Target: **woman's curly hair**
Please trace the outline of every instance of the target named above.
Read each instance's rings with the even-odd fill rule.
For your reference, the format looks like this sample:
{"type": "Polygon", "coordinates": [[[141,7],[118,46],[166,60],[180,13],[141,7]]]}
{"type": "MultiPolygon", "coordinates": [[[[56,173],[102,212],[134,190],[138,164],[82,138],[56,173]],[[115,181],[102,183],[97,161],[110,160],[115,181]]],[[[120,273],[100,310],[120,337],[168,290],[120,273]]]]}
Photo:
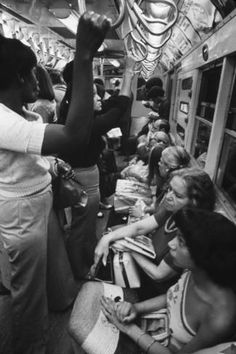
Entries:
{"type": "Polygon", "coordinates": [[[13,83],[20,79],[19,78],[29,74],[33,67],[35,67],[37,63],[37,60],[35,55],[31,48],[25,45],[19,40],[15,39],[6,38],[0,35],[0,89],[4,90],[9,88],[13,83]]]}
{"type": "Polygon", "coordinates": [[[180,169],[175,171],[171,173],[170,179],[174,177],[174,176],[178,176],[185,181],[186,186],[187,190],[187,194],[192,206],[210,211],[214,210],[216,199],[215,187],[208,174],[203,170],[199,168],[195,167],[187,168],[180,169]]]}
{"type": "Polygon", "coordinates": [[[235,291],[236,291],[236,283],[234,277],[236,273],[236,225],[220,213],[194,208],[183,208],[177,212],[173,217],[177,227],[181,231],[192,258],[196,266],[205,271],[210,279],[217,284],[224,287],[229,287],[235,291]]]}

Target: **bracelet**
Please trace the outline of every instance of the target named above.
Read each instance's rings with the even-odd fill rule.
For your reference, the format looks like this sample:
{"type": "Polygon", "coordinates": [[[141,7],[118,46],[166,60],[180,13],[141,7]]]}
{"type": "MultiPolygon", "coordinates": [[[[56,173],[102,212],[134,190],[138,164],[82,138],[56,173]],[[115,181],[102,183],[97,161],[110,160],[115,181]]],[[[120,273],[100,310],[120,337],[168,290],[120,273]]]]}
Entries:
{"type": "Polygon", "coordinates": [[[146,332],[143,332],[137,339],[136,343],[139,347],[139,342],[142,336],[146,334],[146,332]]]}
{"type": "Polygon", "coordinates": [[[154,338],[153,340],[147,347],[145,351],[147,354],[148,354],[150,349],[152,346],[156,341],[154,338]]]}

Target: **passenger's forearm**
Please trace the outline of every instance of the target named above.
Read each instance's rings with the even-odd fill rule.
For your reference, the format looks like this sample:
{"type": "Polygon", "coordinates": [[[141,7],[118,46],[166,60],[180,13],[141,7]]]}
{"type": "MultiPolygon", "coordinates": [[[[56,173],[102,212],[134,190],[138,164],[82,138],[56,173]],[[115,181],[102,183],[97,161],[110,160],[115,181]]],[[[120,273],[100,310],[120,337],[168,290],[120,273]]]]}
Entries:
{"type": "Polygon", "coordinates": [[[169,279],[177,274],[177,272],[163,260],[161,261],[159,265],[156,265],[153,261],[142,255],[135,252],[132,252],[132,256],[138,264],[148,276],[152,279],[157,282],[169,279]]]}
{"type": "Polygon", "coordinates": [[[135,224],[137,223],[134,223],[129,225],[121,227],[120,228],[113,231],[106,235],[106,236],[109,241],[109,243],[112,243],[118,240],[122,239],[126,237],[134,237],[138,235],[138,229],[135,224]]]}
{"type": "Polygon", "coordinates": [[[138,264],[142,269],[151,279],[156,280],[161,278],[161,274],[159,274],[158,270],[158,266],[146,257],[135,252],[132,252],[132,256],[138,264]]]}
{"type": "Polygon", "coordinates": [[[164,294],[148,300],[140,302],[135,304],[135,308],[138,314],[139,315],[146,314],[152,312],[157,311],[166,307],[166,294],[164,294]]]}
{"type": "Polygon", "coordinates": [[[114,231],[113,231],[106,235],[108,241],[111,243],[120,239],[127,237],[135,237],[139,235],[145,235],[153,230],[158,227],[158,225],[154,217],[152,216],[151,216],[123,227],[120,228],[114,231]]]}
{"type": "Polygon", "coordinates": [[[152,205],[145,207],[144,212],[146,213],[153,214],[155,212],[155,208],[153,204],[152,205]]]}
{"type": "Polygon", "coordinates": [[[140,328],[136,325],[131,325],[133,326],[129,326],[128,330],[125,332],[145,353],[152,354],[171,354],[172,352],[167,348],[163,346],[158,342],[153,339],[150,335],[146,333],[140,328]]]}
{"type": "Polygon", "coordinates": [[[153,216],[151,216],[138,221],[131,224],[117,229],[103,236],[108,244],[110,244],[116,241],[126,237],[134,237],[140,235],[145,235],[152,231],[158,227],[158,224],[153,216]]]}
{"type": "Polygon", "coordinates": [[[74,64],[73,76],[72,97],[70,105],[66,122],[66,126],[71,133],[71,138],[75,140],[75,144],[79,140],[81,145],[88,143],[91,134],[94,114],[93,103],[93,85],[92,62],[92,58],[81,58],[78,52],[75,57],[74,64]]]}
{"type": "Polygon", "coordinates": [[[120,95],[122,95],[130,97],[131,95],[131,91],[132,81],[135,74],[131,69],[128,69],[124,71],[122,84],[121,87],[119,94],[120,95]]]}

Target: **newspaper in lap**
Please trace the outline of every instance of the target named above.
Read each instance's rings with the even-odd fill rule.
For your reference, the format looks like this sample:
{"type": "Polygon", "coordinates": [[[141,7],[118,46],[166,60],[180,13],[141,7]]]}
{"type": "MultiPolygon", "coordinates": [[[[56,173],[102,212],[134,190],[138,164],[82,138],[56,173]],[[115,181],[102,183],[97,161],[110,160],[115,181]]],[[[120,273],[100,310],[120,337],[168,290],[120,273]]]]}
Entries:
{"type": "Polygon", "coordinates": [[[117,181],[115,194],[114,199],[114,208],[117,213],[125,213],[129,211],[129,207],[135,205],[136,201],[140,199],[143,200],[146,205],[150,205],[152,202],[152,197],[150,188],[146,183],[142,183],[137,181],[133,181],[124,179],[118,179],[117,181]]]}
{"type": "Polygon", "coordinates": [[[148,237],[143,235],[139,235],[141,236],[136,236],[135,238],[125,237],[125,238],[115,242],[111,245],[114,250],[127,251],[134,251],[141,254],[153,259],[157,256],[156,255],[151,238],[148,237]]]}

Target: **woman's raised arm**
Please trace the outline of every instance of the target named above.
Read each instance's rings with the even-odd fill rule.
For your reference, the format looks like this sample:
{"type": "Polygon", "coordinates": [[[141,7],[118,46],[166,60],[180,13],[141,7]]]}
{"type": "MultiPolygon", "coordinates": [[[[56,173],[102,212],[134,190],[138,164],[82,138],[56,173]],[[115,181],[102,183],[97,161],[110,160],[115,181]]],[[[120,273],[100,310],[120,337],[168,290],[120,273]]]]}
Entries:
{"type": "Polygon", "coordinates": [[[94,112],[93,105],[93,81],[92,64],[93,58],[97,50],[101,45],[110,26],[110,21],[106,16],[100,15],[93,12],[87,12],[80,17],[76,39],[76,50],[74,62],[73,73],[72,98],[67,117],[65,126],[61,125],[48,125],[46,126],[42,149],[42,154],[47,155],[54,153],[69,153],[73,150],[86,148],[86,145],[89,141],[92,129],[94,112]]]}

